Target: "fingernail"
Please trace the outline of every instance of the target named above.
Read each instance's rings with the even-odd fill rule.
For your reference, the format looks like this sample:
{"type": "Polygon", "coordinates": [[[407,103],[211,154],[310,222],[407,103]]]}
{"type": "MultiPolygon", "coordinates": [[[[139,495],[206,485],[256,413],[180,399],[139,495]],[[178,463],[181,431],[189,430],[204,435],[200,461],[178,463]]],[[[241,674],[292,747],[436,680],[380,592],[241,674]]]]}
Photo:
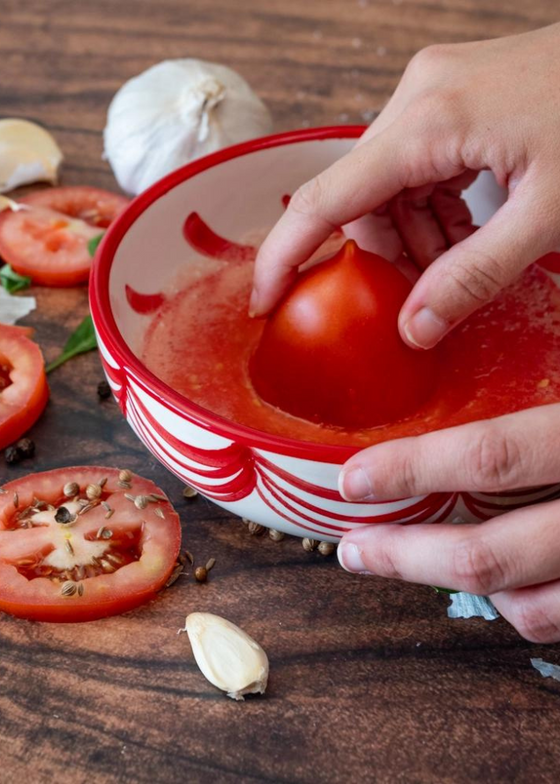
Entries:
{"type": "Polygon", "coordinates": [[[408,341],[419,348],[428,349],[433,347],[442,339],[449,329],[449,325],[445,320],[438,316],[429,307],[423,307],[416,313],[404,324],[403,329],[405,335],[408,341]]]}
{"type": "Polygon", "coordinates": [[[341,471],[339,478],[339,491],[343,498],[348,501],[374,500],[374,496],[370,480],[368,476],[362,467],[356,467],[341,471]]]}
{"type": "Polygon", "coordinates": [[[347,542],[342,541],[337,548],[337,555],[340,565],[347,571],[353,573],[358,573],[368,575],[373,574],[367,570],[363,561],[361,548],[357,545],[351,542],[345,543],[347,542]]]}
{"type": "Polygon", "coordinates": [[[257,314],[258,296],[257,288],[253,288],[251,293],[249,305],[249,309],[248,313],[250,318],[254,318],[257,314]]]}

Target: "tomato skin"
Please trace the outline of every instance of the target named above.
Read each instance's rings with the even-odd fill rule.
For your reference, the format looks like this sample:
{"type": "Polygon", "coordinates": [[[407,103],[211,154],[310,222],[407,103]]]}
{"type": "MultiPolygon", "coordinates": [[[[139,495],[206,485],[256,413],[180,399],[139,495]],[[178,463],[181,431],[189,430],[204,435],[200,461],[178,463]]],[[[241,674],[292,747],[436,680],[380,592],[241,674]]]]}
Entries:
{"type": "Polygon", "coordinates": [[[8,374],[12,383],[0,392],[0,450],[15,441],[29,429],[39,417],[46,405],[49,393],[42,354],[37,344],[29,339],[30,330],[20,327],[0,324],[0,366],[6,363],[12,367],[8,374]]]}
{"type": "Polygon", "coordinates": [[[398,314],[412,286],[395,267],[379,256],[360,250],[354,241],[347,241],[338,253],[302,274],[268,320],[260,342],[250,362],[250,375],[257,393],[267,402],[295,416],[325,425],[353,428],[378,426],[399,420],[418,409],[431,395],[437,384],[438,351],[422,352],[411,349],[401,340],[397,325],[398,314]]]}
{"type": "Polygon", "coordinates": [[[124,494],[128,492],[138,495],[161,494],[161,490],[151,481],[132,475],[130,491],[118,487],[119,469],[103,467],[71,467],[35,474],[7,483],[3,488],[6,492],[0,496],[0,610],[24,619],[49,622],[66,622],[89,621],[128,611],[152,599],[164,586],[176,564],[181,544],[181,528],[178,516],[169,502],[159,501],[140,511],[124,494]],[[48,527],[40,523],[28,528],[13,529],[14,510],[13,503],[14,493],[18,495],[18,509],[23,509],[37,498],[58,506],[68,502],[61,493],[66,482],[77,482],[83,494],[88,484],[100,482],[105,477],[104,495],[114,512],[109,521],[105,517],[105,507],[98,506],[78,518],[78,522],[62,531],[70,536],[82,535],[86,531],[94,542],[100,541],[95,535],[101,526],[111,527],[114,540],[120,533],[123,540],[130,532],[140,530],[141,553],[139,558],[112,572],[82,579],[83,595],[65,596],[61,595],[61,585],[66,579],[63,575],[59,581],[42,576],[29,579],[22,573],[23,565],[37,555],[43,557],[53,551],[54,539],[48,527]],[[156,507],[162,511],[163,519],[155,514],[156,507]]]}
{"type": "Polygon", "coordinates": [[[68,186],[57,188],[50,188],[32,193],[20,199],[19,203],[28,205],[30,209],[15,212],[5,211],[0,216],[0,257],[20,274],[30,276],[34,283],[47,286],[73,286],[88,280],[91,263],[87,242],[104,232],[117,215],[129,204],[129,200],[122,196],[100,189],[82,186],[68,186]]]}
{"type": "Polygon", "coordinates": [[[537,260],[537,264],[548,271],[559,274],[560,272],[560,253],[555,252],[551,252],[537,260]]]}

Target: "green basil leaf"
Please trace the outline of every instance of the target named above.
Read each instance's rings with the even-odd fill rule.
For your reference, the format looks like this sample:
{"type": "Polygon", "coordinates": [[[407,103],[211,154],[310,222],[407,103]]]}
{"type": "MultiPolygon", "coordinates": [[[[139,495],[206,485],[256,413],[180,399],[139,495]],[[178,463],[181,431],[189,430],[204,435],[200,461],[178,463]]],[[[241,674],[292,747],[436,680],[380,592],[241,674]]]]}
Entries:
{"type": "Polygon", "coordinates": [[[46,366],[46,373],[50,372],[75,356],[93,350],[97,348],[97,343],[91,315],[88,314],[70,337],[66,343],[61,354],[52,362],[46,366]]]}
{"type": "Polygon", "coordinates": [[[437,593],[441,593],[449,595],[459,593],[459,591],[452,589],[444,588],[436,586],[429,586],[432,587],[437,593]]]}
{"type": "Polygon", "coordinates": [[[27,288],[31,285],[31,278],[26,276],[21,276],[13,270],[9,264],[4,264],[0,269],[0,281],[3,287],[11,294],[12,294],[27,288]]]}
{"type": "Polygon", "coordinates": [[[87,246],[90,257],[93,258],[100,243],[103,238],[104,232],[88,241],[87,246]]]}

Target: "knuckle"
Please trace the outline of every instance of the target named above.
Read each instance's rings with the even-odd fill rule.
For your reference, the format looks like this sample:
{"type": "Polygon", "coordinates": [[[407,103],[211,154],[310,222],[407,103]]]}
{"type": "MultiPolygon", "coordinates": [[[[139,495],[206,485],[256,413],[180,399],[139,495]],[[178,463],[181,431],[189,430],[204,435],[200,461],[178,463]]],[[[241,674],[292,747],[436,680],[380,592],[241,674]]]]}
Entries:
{"type": "Polygon", "coordinates": [[[324,208],[326,197],[326,190],[321,174],[308,181],[299,187],[291,198],[288,209],[305,216],[321,216],[324,208]]]}
{"type": "Polygon", "coordinates": [[[477,306],[493,299],[505,284],[507,278],[501,262],[490,254],[481,254],[471,255],[462,263],[454,265],[449,271],[451,282],[456,290],[470,303],[474,302],[477,306]]]}
{"type": "Polygon", "coordinates": [[[552,615],[549,610],[541,605],[534,598],[524,597],[518,599],[513,615],[510,615],[509,620],[523,638],[535,643],[552,643],[560,641],[560,618],[552,615]]]}
{"type": "Polygon", "coordinates": [[[410,60],[406,70],[409,76],[417,80],[426,81],[445,72],[449,58],[449,46],[436,44],[433,44],[418,51],[410,60]]]}
{"type": "Polygon", "coordinates": [[[390,579],[404,580],[403,575],[398,565],[398,560],[395,549],[390,544],[379,548],[375,555],[374,572],[390,579]]]}
{"type": "Polygon", "coordinates": [[[479,437],[474,439],[471,447],[467,448],[466,457],[467,478],[470,488],[484,492],[492,492],[497,490],[510,488],[517,484],[521,468],[521,452],[517,442],[497,427],[486,424],[481,428],[479,437]]]}
{"type": "Polygon", "coordinates": [[[456,581],[457,586],[470,593],[481,595],[488,595],[501,589],[505,584],[505,574],[503,566],[492,547],[482,540],[471,536],[467,538],[455,548],[452,559],[452,568],[456,581]]]}

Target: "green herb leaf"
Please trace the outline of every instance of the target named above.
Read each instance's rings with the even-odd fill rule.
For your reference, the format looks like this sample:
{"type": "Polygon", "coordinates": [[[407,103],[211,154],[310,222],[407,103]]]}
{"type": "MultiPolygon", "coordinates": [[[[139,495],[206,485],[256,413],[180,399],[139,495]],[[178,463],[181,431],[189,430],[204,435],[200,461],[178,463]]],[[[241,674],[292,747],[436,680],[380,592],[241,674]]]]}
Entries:
{"type": "Polygon", "coordinates": [[[93,258],[100,243],[103,238],[104,232],[88,241],[87,247],[88,249],[89,255],[93,258]]]}
{"type": "Polygon", "coordinates": [[[437,593],[441,593],[449,595],[459,593],[459,591],[452,589],[445,588],[434,586],[429,586],[432,587],[437,593]]]}
{"type": "Polygon", "coordinates": [[[91,315],[87,315],[67,341],[61,354],[52,362],[46,366],[46,373],[50,372],[64,363],[68,360],[77,355],[93,350],[97,348],[97,343],[91,315]]]}
{"type": "Polygon", "coordinates": [[[18,292],[29,287],[31,283],[31,277],[22,276],[14,271],[9,264],[4,264],[0,269],[0,281],[4,288],[11,294],[18,292]]]}

